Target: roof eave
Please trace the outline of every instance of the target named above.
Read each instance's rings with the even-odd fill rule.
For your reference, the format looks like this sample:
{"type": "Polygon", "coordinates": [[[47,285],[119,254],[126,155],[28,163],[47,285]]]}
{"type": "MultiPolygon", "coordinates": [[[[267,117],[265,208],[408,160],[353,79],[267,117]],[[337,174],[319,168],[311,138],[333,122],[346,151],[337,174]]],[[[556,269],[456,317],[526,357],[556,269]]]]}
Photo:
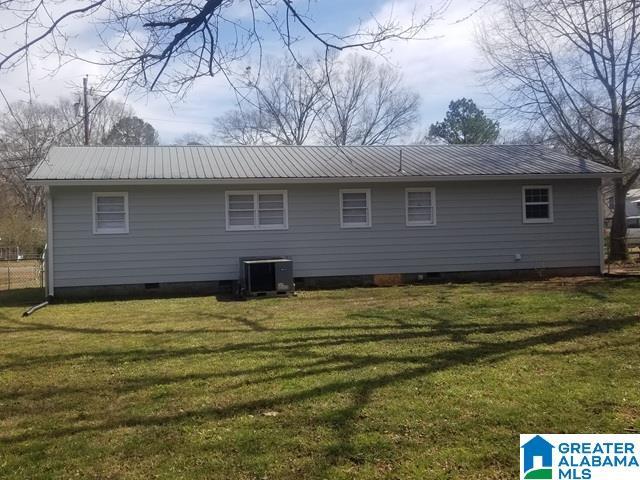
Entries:
{"type": "Polygon", "coordinates": [[[538,180],[571,179],[591,179],[614,178],[622,176],[621,172],[603,172],[601,173],[554,174],[527,174],[479,175],[406,176],[374,177],[316,177],[302,178],[280,177],[258,178],[230,178],[208,179],[203,178],[161,179],[38,179],[28,178],[27,183],[37,186],[86,186],[109,185],[230,185],[253,184],[300,184],[323,183],[376,183],[399,182],[437,182],[470,181],[538,180]]]}

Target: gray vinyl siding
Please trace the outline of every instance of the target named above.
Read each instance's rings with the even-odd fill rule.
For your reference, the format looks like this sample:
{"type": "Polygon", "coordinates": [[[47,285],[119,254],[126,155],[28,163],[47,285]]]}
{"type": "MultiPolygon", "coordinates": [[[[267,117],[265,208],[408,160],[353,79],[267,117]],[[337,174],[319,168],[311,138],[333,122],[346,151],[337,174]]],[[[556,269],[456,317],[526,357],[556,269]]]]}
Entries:
{"type": "Polygon", "coordinates": [[[270,186],[199,186],[53,187],[53,223],[54,283],[56,287],[192,281],[231,280],[238,277],[238,258],[245,256],[284,255],[293,259],[295,277],[307,277],[388,273],[412,273],[599,266],[598,217],[598,180],[568,180],[560,182],[445,182],[428,184],[406,183],[276,185],[270,186]],[[288,190],[289,229],[282,231],[225,231],[225,191],[252,190],[288,190]],[[129,234],[93,235],[92,230],[92,192],[127,191],[129,199],[129,234]],[[339,188],[371,188],[372,227],[345,229],[340,227],[339,188]],[[553,185],[554,224],[522,224],[522,186],[527,184],[553,185]],[[408,227],[405,223],[405,187],[435,187],[437,207],[437,226],[408,227]],[[515,261],[515,254],[522,255],[522,261],[515,261]]]}

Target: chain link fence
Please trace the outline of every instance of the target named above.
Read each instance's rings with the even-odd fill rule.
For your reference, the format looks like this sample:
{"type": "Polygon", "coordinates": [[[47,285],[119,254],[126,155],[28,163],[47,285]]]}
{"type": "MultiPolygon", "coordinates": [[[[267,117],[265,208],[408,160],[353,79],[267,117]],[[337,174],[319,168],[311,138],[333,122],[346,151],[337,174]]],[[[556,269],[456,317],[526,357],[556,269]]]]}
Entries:
{"type": "Polygon", "coordinates": [[[45,280],[44,275],[44,265],[40,255],[23,255],[20,260],[0,260],[0,291],[30,288],[43,288],[45,280]]]}

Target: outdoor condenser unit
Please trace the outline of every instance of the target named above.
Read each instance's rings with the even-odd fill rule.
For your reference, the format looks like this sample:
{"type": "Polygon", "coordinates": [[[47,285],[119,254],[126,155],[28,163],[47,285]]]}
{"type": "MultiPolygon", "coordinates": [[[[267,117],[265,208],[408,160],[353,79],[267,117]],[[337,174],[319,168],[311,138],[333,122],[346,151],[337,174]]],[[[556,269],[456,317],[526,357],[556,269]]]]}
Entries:
{"type": "Polygon", "coordinates": [[[284,295],[294,293],[295,288],[293,278],[293,263],[291,259],[279,257],[249,257],[240,259],[240,270],[239,293],[242,296],[251,296],[284,295]]]}

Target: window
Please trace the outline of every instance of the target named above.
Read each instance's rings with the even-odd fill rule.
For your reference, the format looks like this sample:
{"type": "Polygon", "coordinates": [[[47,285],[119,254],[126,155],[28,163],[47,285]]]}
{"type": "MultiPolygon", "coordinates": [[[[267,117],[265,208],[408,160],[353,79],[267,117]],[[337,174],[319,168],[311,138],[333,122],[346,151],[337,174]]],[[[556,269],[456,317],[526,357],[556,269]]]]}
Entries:
{"type": "Polygon", "coordinates": [[[553,207],[552,190],[550,186],[525,186],[523,189],[523,223],[549,223],[553,222],[553,207]]]}
{"type": "Polygon", "coordinates": [[[407,226],[428,226],[435,225],[436,221],[435,214],[435,190],[432,188],[408,188],[405,190],[406,222],[407,226]]]}
{"type": "Polygon", "coordinates": [[[128,208],[128,193],[108,192],[104,193],[93,193],[93,234],[121,234],[128,233],[129,229],[128,208]]]}
{"type": "Polygon", "coordinates": [[[640,228],[640,217],[627,217],[626,221],[627,227],[627,228],[631,228],[635,229],[640,228]]]}
{"type": "Polygon", "coordinates": [[[226,192],[226,230],[272,230],[288,228],[287,191],[244,191],[242,192],[226,192]]]}
{"type": "Polygon", "coordinates": [[[370,189],[346,189],[340,191],[340,213],[341,227],[345,228],[371,227],[370,189]]]}

